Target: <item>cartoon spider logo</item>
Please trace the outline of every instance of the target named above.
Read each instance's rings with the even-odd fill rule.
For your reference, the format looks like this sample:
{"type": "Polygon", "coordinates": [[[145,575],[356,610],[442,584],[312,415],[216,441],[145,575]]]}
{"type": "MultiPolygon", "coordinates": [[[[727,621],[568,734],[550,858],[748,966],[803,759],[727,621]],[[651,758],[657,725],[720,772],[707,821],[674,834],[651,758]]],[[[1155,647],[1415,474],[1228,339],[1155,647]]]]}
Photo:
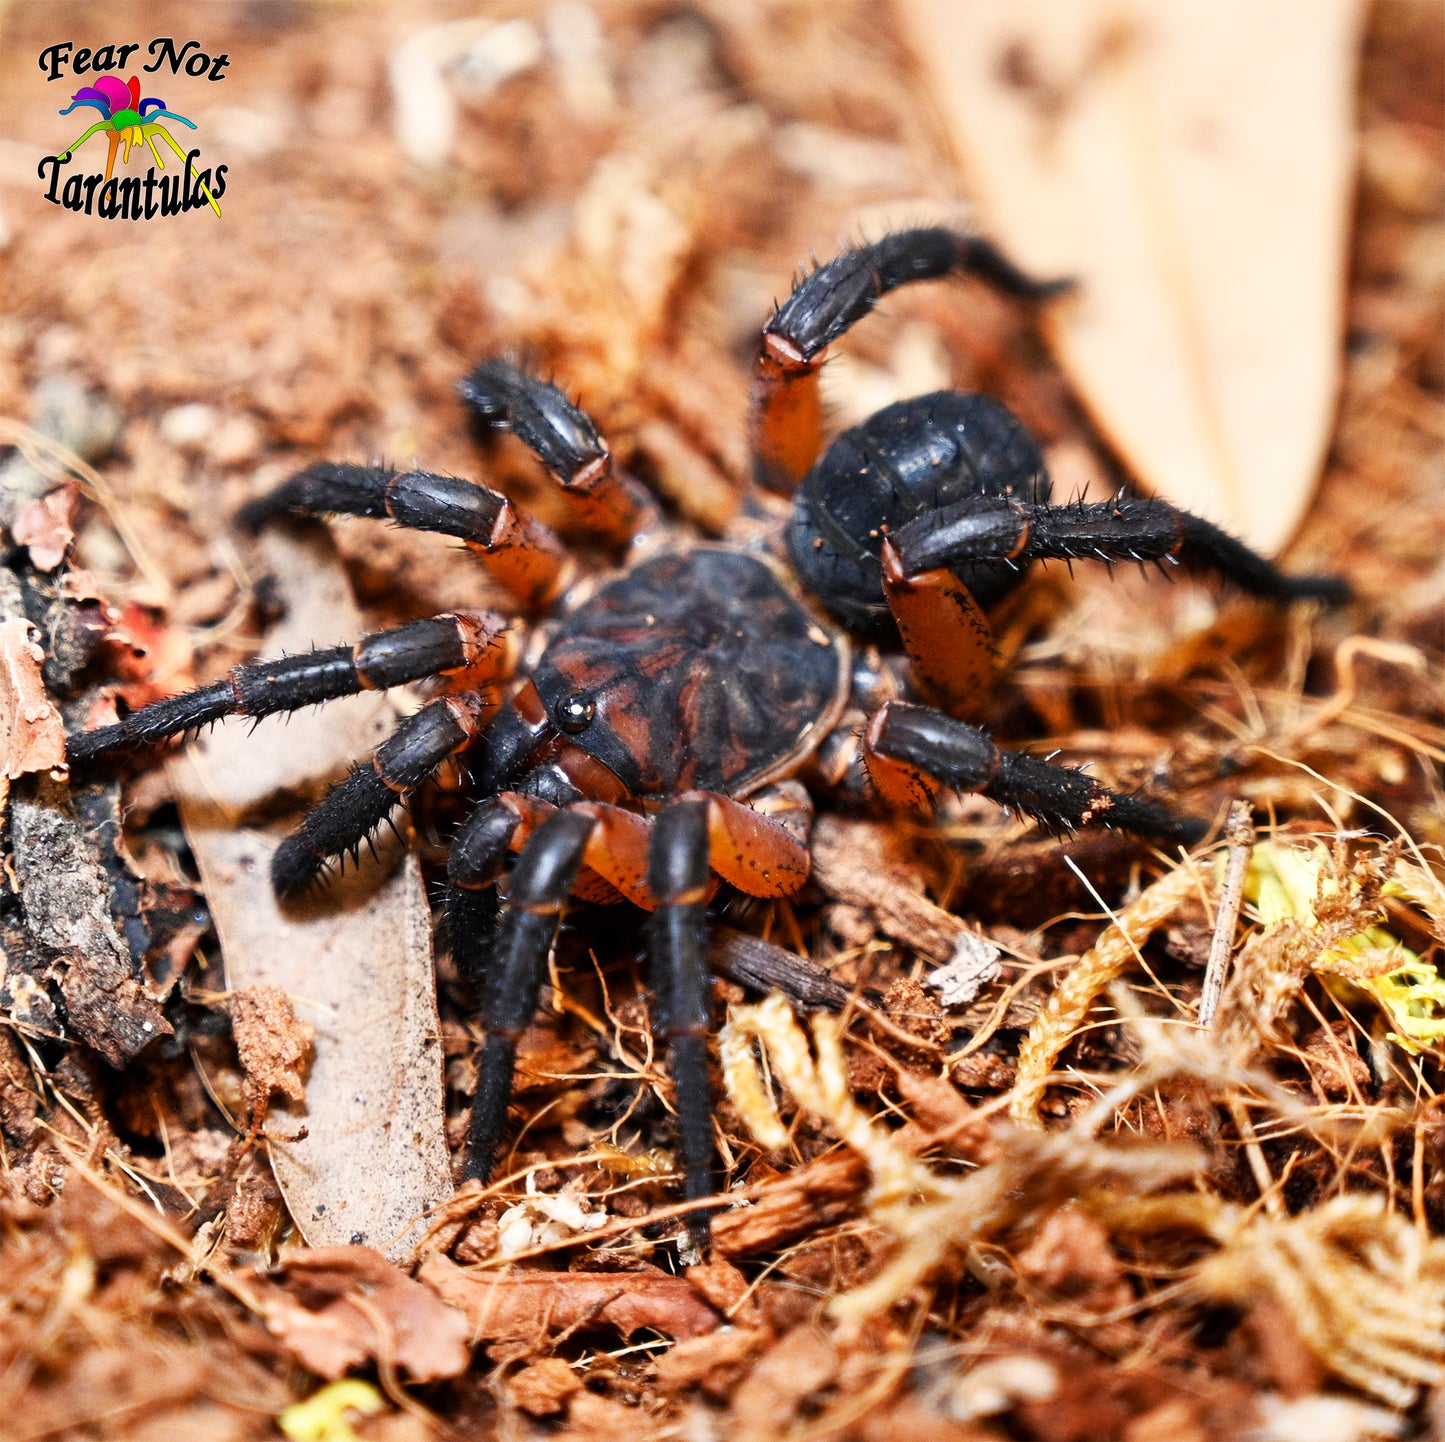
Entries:
{"type": "Polygon", "coordinates": [[[164,140],[189,168],[191,174],[217,216],[221,213],[217,201],[189,158],[160,120],[164,118],[177,121],[192,129],[197,128],[191,119],[167,109],[163,100],[155,97],[141,98],[138,76],[132,76],[125,83],[113,76],[103,76],[74,94],[70,105],[59,113],[64,116],[80,106],[91,106],[103,116],[57,157],[64,164],[97,131],[108,131],[109,151],[104,178],[109,181],[112,177],[117,151],[123,147],[122,162],[128,164],[132,148],[145,143],[160,169],[165,170],[164,158],[156,143],[157,136],[164,140]]]}

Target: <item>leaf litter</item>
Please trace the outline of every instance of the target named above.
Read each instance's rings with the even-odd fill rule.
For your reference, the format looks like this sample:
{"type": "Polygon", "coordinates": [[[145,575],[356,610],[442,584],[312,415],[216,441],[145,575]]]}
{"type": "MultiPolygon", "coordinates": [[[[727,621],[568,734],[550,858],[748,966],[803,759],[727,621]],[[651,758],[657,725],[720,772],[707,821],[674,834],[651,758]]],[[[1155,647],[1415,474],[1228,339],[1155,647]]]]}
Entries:
{"type": "MultiPolygon", "coordinates": [[[[310,1425],[362,1437],[688,1435],[995,1438],[1407,1436],[1442,1425],[1444,1156],[1440,1087],[1442,636],[1438,243],[1441,44],[1424,3],[1374,11],[1360,55],[1361,186],[1342,412],[1300,549],[1349,573],[1365,600],[1346,617],[1279,616],[1185,586],[1044,575],[1001,634],[1014,671],[992,723],[1013,744],[1048,742],[1129,787],[1156,775],[1202,814],[1243,798],[1260,824],[1238,913],[1220,899],[1212,857],[1162,857],[1116,837],[1047,842],[968,798],[924,828],[823,814],[815,891],[783,907],[730,913],[718,946],[732,1095],[716,1108],[727,1182],[709,1258],[691,1258],[675,1189],[670,1087],[652,1052],[634,928],[576,916],[555,957],[553,1000],[524,1038],[507,1175],[452,1192],[475,1036],[467,988],[441,960],[434,1002],[425,892],[451,802],[418,817],[420,862],[342,878],[337,974],[370,961],[382,938],[365,908],[388,908],[407,1052],[376,1045],[323,989],[328,912],[283,934],[263,882],[268,844],[288,810],[389,718],[297,717],[280,746],[213,736],[236,759],[224,782],[135,767],[121,797],[68,813],[38,749],[12,783],[1,872],[0,1214],[9,1266],[0,1306],[0,1366],[18,1436],[263,1436],[310,1425]],[[47,911],[44,856],[65,852],[87,895],[47,911]],[[175,909],[196,861],[220,948],[175,909]],[[824,1011],[808,1024],[751,992],[761,975],[824,1011]],[[1197,1026],[1204,970],[1216,951],[1226,964],[1214,1024],[1197,1026]],[[389,1220],[351,1220],[391,1192],[389,1220]],[[304,979],[268,970],[293,947],[304,979]]],[[[231,6],[210,16],[236,60],[229,112],[200,117],[215,142],[274,150],[278,105],[293,124],[285,168],[252,166],[218,232],[148,229],[147,262],[177,283],[127,300],[133,257],[65,215],[24,219],[0,261],[17,304],[0,342],[4,434],[0,497],[14,536],[15,688],[80,724],[220,673],[262,644],[295,648],[493,597],[475,571],[423,538],[339,525],[334,545],[292,537],[239,549],[223,520],[266,485],[320,456],[395,457],[476,474],[450,385],[480,353],[520,345],[578,390],[628,463],[705,528],[731,513],[746,463],[744,357],[782,274],[833,239],[960,209],[961,192],[903,39],[873,8],[709,4],[666,14],[623,0],[486,18],[528,26],[526,61],[478,82],[468,58],[427,64],[451,133],[429,178],[409,169],[384,106],[384,62],[424,28],[405,7],[291,13],[263,40],[231,6]],[[188,320],[188,277],[204,285],[247,340],[188,320]]],[[[1063,478],[1114,468],[1021,319],[987,295],[937,290],[899,297],[844,347],[839,414],[897,385],[984,387],[1023,414],[1063,478]]],[[[45,27],[22,5],[0,79],[37,146],[51,118],[22,63],[45,27]]],[[[544,515],[549,498],[505,446],[484,464],[544,515]]]]}

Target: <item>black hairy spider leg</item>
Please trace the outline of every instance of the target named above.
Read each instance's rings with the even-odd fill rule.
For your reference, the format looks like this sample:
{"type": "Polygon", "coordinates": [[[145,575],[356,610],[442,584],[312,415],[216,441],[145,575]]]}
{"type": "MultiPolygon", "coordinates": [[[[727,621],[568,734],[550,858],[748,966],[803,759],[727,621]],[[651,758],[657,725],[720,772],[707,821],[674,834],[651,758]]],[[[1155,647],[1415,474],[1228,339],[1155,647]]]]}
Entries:
{"type": "Polygon", "coordinates": [[[279,485],[271,493],[247,504],[238,515],[239,525],[254,532],[283,513],[303,516],[350,515],[391,520],[403,528],[457,537],[480,556],[492,574],[527,606],[545,607],[564,589],[575,569],[559,537],[500,493],[462,478],[417,471],[399,472],[384,467],[319,461],[279,485]]]}
{"type": "Polygon", "coordinates": [[[563,487],[580,524],[617,546],[626,544],[638,531],[662,519],[655,501],[639,483],[615,466],[612,455],[592,419],[556,387],[504,359],[491,359],[480,364],[458,386],[459,394],[482,422],[496,429],[511,429],[563,487]]]}
{"type": "Polygon", "coordinates": [[[449,757],[470,743],[481,729],[488,703],[480,693],[468,692],[440,698],[400,722],[394,732],[377,748],[372,760],[355,767],[347,779],[332,788],[304,819],[300,828],[283,842],[272,858],[271,875],[276,894],[284,899],[298,897],[316,883],[333,860],[356,852],[388,818],[406,794],[424,781],[449,757]]]}
{"type": "MultiPolygon", "coordinates": [[[[691,1201],[711,1195],[713,1162],[712,1095],[706,1054],[710,991],[706,952],[706,901],[710,879],[709,800],[705,798],[676,800],[663,809],[654,821],[648,856],[648,886],[658,903],[649,921],[650,978],[658,1000],[658,1032],[666,1040],[674,1083],[684,1175],[684,1196],[691,1201]]],[[[705,1240],[709,1224],[705,1213],[692,1213],[688,1223],[696,1239],[705,1240]]]]}
{"type": "Polygon", "coordinates": [[[1112,790],[1084,772],[1023,753],[1001,751],[986,733],[929,707],[894,701],[887,703],[872,716],[864,735],[864,764],[879,793],[895,804],[917,810],[929,806],[940,783],[965,792],[982,794],[1008,808],[1025,812],[1051,831],[1067,833],[1087,825],[1102,825],[1163,842],[1195,846],[1208,834],[1209,824],[1199,819],[1176,815],[1163,806],[1112,790]]]}
{"type": "Polygon", "coordinates": [[[476,666],[492,641],[507,627],[504,618],[484,613],[455,613],[423,619],[363,637],[355,646],[342,646],[236,666],[224,681],[151,704],[113,724],[73,736],[66,741],[69,763],[81,766],[109,753],[155,744],[235,714],[257,719],[368,690],[386,689],[422,678],[452,674],[476,666]]]}
{"type": "Polygon", "coordinates": [[[1177,561],[1217,573],[1251,595],[1282,601],[1313,599],[1336,605],[1349,599],[1351,589],[1340,577],[1315,575],[1290,576],[1223,529],[1160,498],[1118,498],[1106,502],[1053,505],[1032,503],[1008,497],[978,496],[950,505],[899,528],[890,538],[906,574],[911,576],[937,569],[1000,562],[1022,567],[1035,560],[1177,561]]]}
{"type": "Polygon", "coordinates": [[[894,232],[873,243],[849,249],[805,277],[764,328],[764,337],[778,337],[803,360],[808,362],[870,312],[879,299],[903,285],[953,275],[974,275],[1009,295],[1028,300],[1046,299],[1070,288],[1072,281],[1037,281],[1016,267],[991,242],[941,227],[927,227],[894,232]]]}
{"type": "Polygon", "coordinates": [[[514,1070],[517,1041],[535,1013],[549,953],[593,827],[594,819],[580,812],[562,809],[549,815],[526,842],[511,875],[509,896],[483,985],[482,1020],[486,1031],[473,1103],[465,1177],[486,1181],[490,1176],[505,1123],[514,1070]]]}
{"type": "Polygon", "coordinates": [[[940,227],[927,227],[893,233],[872,244],[852,248],[805,276],[765,326],[752,399],[755,482],[763,489],[790,494],[820,453],[822,432],[818,377],[826,348],[871,311],[881,297],[906,284],[958,274],[972,274],[1012,297],[1041,301],[1070,288],[1070,281],[1038,282],[1021,271],[989,242],[940,227]]]}
{"type": "Polygon", "coordinates": [[[481,994],[500,907],[496,881],[522,819],[498,799],[480,804],[457,833],[449,850],[446,894],[444,905],[444,930],[460,975],[477,996],[481,994]]]}

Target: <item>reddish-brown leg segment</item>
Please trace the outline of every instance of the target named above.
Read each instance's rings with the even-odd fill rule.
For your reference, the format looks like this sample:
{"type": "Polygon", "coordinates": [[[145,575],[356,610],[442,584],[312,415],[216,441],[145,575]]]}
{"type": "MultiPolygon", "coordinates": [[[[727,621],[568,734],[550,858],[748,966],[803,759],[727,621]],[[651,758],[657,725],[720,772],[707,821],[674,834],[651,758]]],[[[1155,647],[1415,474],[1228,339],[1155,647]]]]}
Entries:
{"type": "Polygon", "coordinates": [[[939,568],[907,576],[891,541],[885,540],[882,551],[884,593],[911,662],[914,679],[926,696],[953,717],[977,714],[991,693],[994,681],[993,633],[988,620],[967,589],[947,569],[939,568]]]}
{"type": "Polygon", "coordinates": [[[785,337],[765,333],[752,389],[754,481],[761,489],[790,496],[822,450],[822,409],[818,376],[826,356],[806,357],[785,337]]]}
{"type": "Polygon", "coordinates": [[[783,825],[741,803],[720,794],[692,792],[679,800],[707,800],[709,865],[716,874],[741,891],[760,898],[776,898],[792,895],[801,888],[809,875],[811,860],[807,846],[793,836],[783,825]]]}

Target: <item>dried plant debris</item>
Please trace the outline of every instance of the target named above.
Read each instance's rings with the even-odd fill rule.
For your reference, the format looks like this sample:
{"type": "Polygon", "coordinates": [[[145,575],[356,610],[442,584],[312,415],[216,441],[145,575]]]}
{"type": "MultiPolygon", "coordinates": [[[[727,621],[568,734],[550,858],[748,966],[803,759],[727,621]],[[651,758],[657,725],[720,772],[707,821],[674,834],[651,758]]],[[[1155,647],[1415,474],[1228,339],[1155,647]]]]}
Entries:
{"type": "Polygon", "coordinates": [[[328,1378],[337,1378],[369,1358],[388,1369],[397,1368],[420,1383],[453,1376],[465,1369],[469,1362],[467,1318],[370,1248],[312,1248],[282,1257],[283,1283],[263,1305],[267,1326],[311,1371],[328,1378]]]}
{"type": "MultiPolygon", "coordinates": [[[[809,887],[777,906],[718,895],[710,917],[720,1051],[710,1044],[719,1168],[706,1250],[681,1199],[676,1104],[629,908],[575,908],[557,940],[537,1021],[520,1039],[506,1165],[489,1187],[452,1182],[476,1077],[476,994],[433,940],[430,901],[468,780],[454,775],[416,815],[413,859],[345,873],[333,901],[278,914],[263,874],[283,812],[424,698],[370,694],[251,740],[222,725],[182,756],[78,784],[63,773],[62,731],[91,728],[277,647],[293,651],[496,599],[465,556],[392,528],[240,539],[228,518],[278,480],[317,460],[380,458],[488,480],[557,526],[568,520],[509,438],[477,451],[458,423],[454,377],[509,347],[575,388],[627,468],[703,540],[740,515],[748,469],[747,368],[780,275],[839,241],[968,214],[955,163],[893,10],[850,0],[785,5],[558,0],[476,18],[381,1],[359,26],[347,7],[207,6],[205,45],[232,58],[199,132],[237,177],[224,225],[82,226],[60,207],[5,204],[0,349],[0,1105],[0,1380],[7,1437],[421,1442],[426,1437],[946,1439],[950,1442],[1289,1442],[1422,1437],[1445,1431],[1445,804],[1441,298],[1445,43],[1432,0],[1372,7],[1359,60],[1359,198],[1343,348],[1316,348],[1345,378],[1328,459],[1290,566],[1348,573],[1360,600],[1341,613],[1285,615],[1152,578],[1042,575],[998,625],[1003,678],[981,719],[1012,749],[1043,738],[1120,789],[1176,795],[1194,815],[1251,819],[1187,859],[1108,832],[1049,838],[975,798],[914,824],[840,807],[817,815],[809,887]],[[322,965],[298,941],[327,933],[322,965]]],[[[949,387],[998,395],[1042,441],[1058,495],[1125,481],[1024,312],[968,282],[899,292],[838,348],[830,427],[899,397],[949,387]]],[[[1099,96],[1124,96],[1144,57],[1135,35],[1072,78],[1042,42],[973,58],[997,101],[1068,138],[1099,96]]],[[[36,85],[32,56],[54,39],[46,6],[10,6],[0,81],[11,144],[53,144],[55,98],[36,85]]],[[[1069,329],[1140,299],[1117,250],[1113,299],[1085,283],[1056,318],[1069,329]]],[[[1003,216],[1007,149],[971,160],[1003,216]]]]}
{"type": "Polygon", "coordinates": [[[253,1117],[263,1113],[273,1094],[299,1104],[304,1098],[304,1079],[314,1041],[314,1028],[298,1018],[288,995],[276,986],[252,986],[232,992],[230,999],[232,1027],[238,1059],[244,1073],[243,1092],[253,1117]]]}
{"type": "Polygon", "coordinates": [[[681,1339],[712,1331],[719,1323],[718,1314],[689,1281],[652,1267],[615,1273],[603,1272],[502,1271],[488,1268],[461,1268],[440,1255],[424,1261],[418,1277],[453,1307],[460,1309],[471,1323],[473,1340],[494,1341],[525,1339],[536,1342],[552,1333],[603,1327],[627,1338],[645,1330],[681,1339]]]}

